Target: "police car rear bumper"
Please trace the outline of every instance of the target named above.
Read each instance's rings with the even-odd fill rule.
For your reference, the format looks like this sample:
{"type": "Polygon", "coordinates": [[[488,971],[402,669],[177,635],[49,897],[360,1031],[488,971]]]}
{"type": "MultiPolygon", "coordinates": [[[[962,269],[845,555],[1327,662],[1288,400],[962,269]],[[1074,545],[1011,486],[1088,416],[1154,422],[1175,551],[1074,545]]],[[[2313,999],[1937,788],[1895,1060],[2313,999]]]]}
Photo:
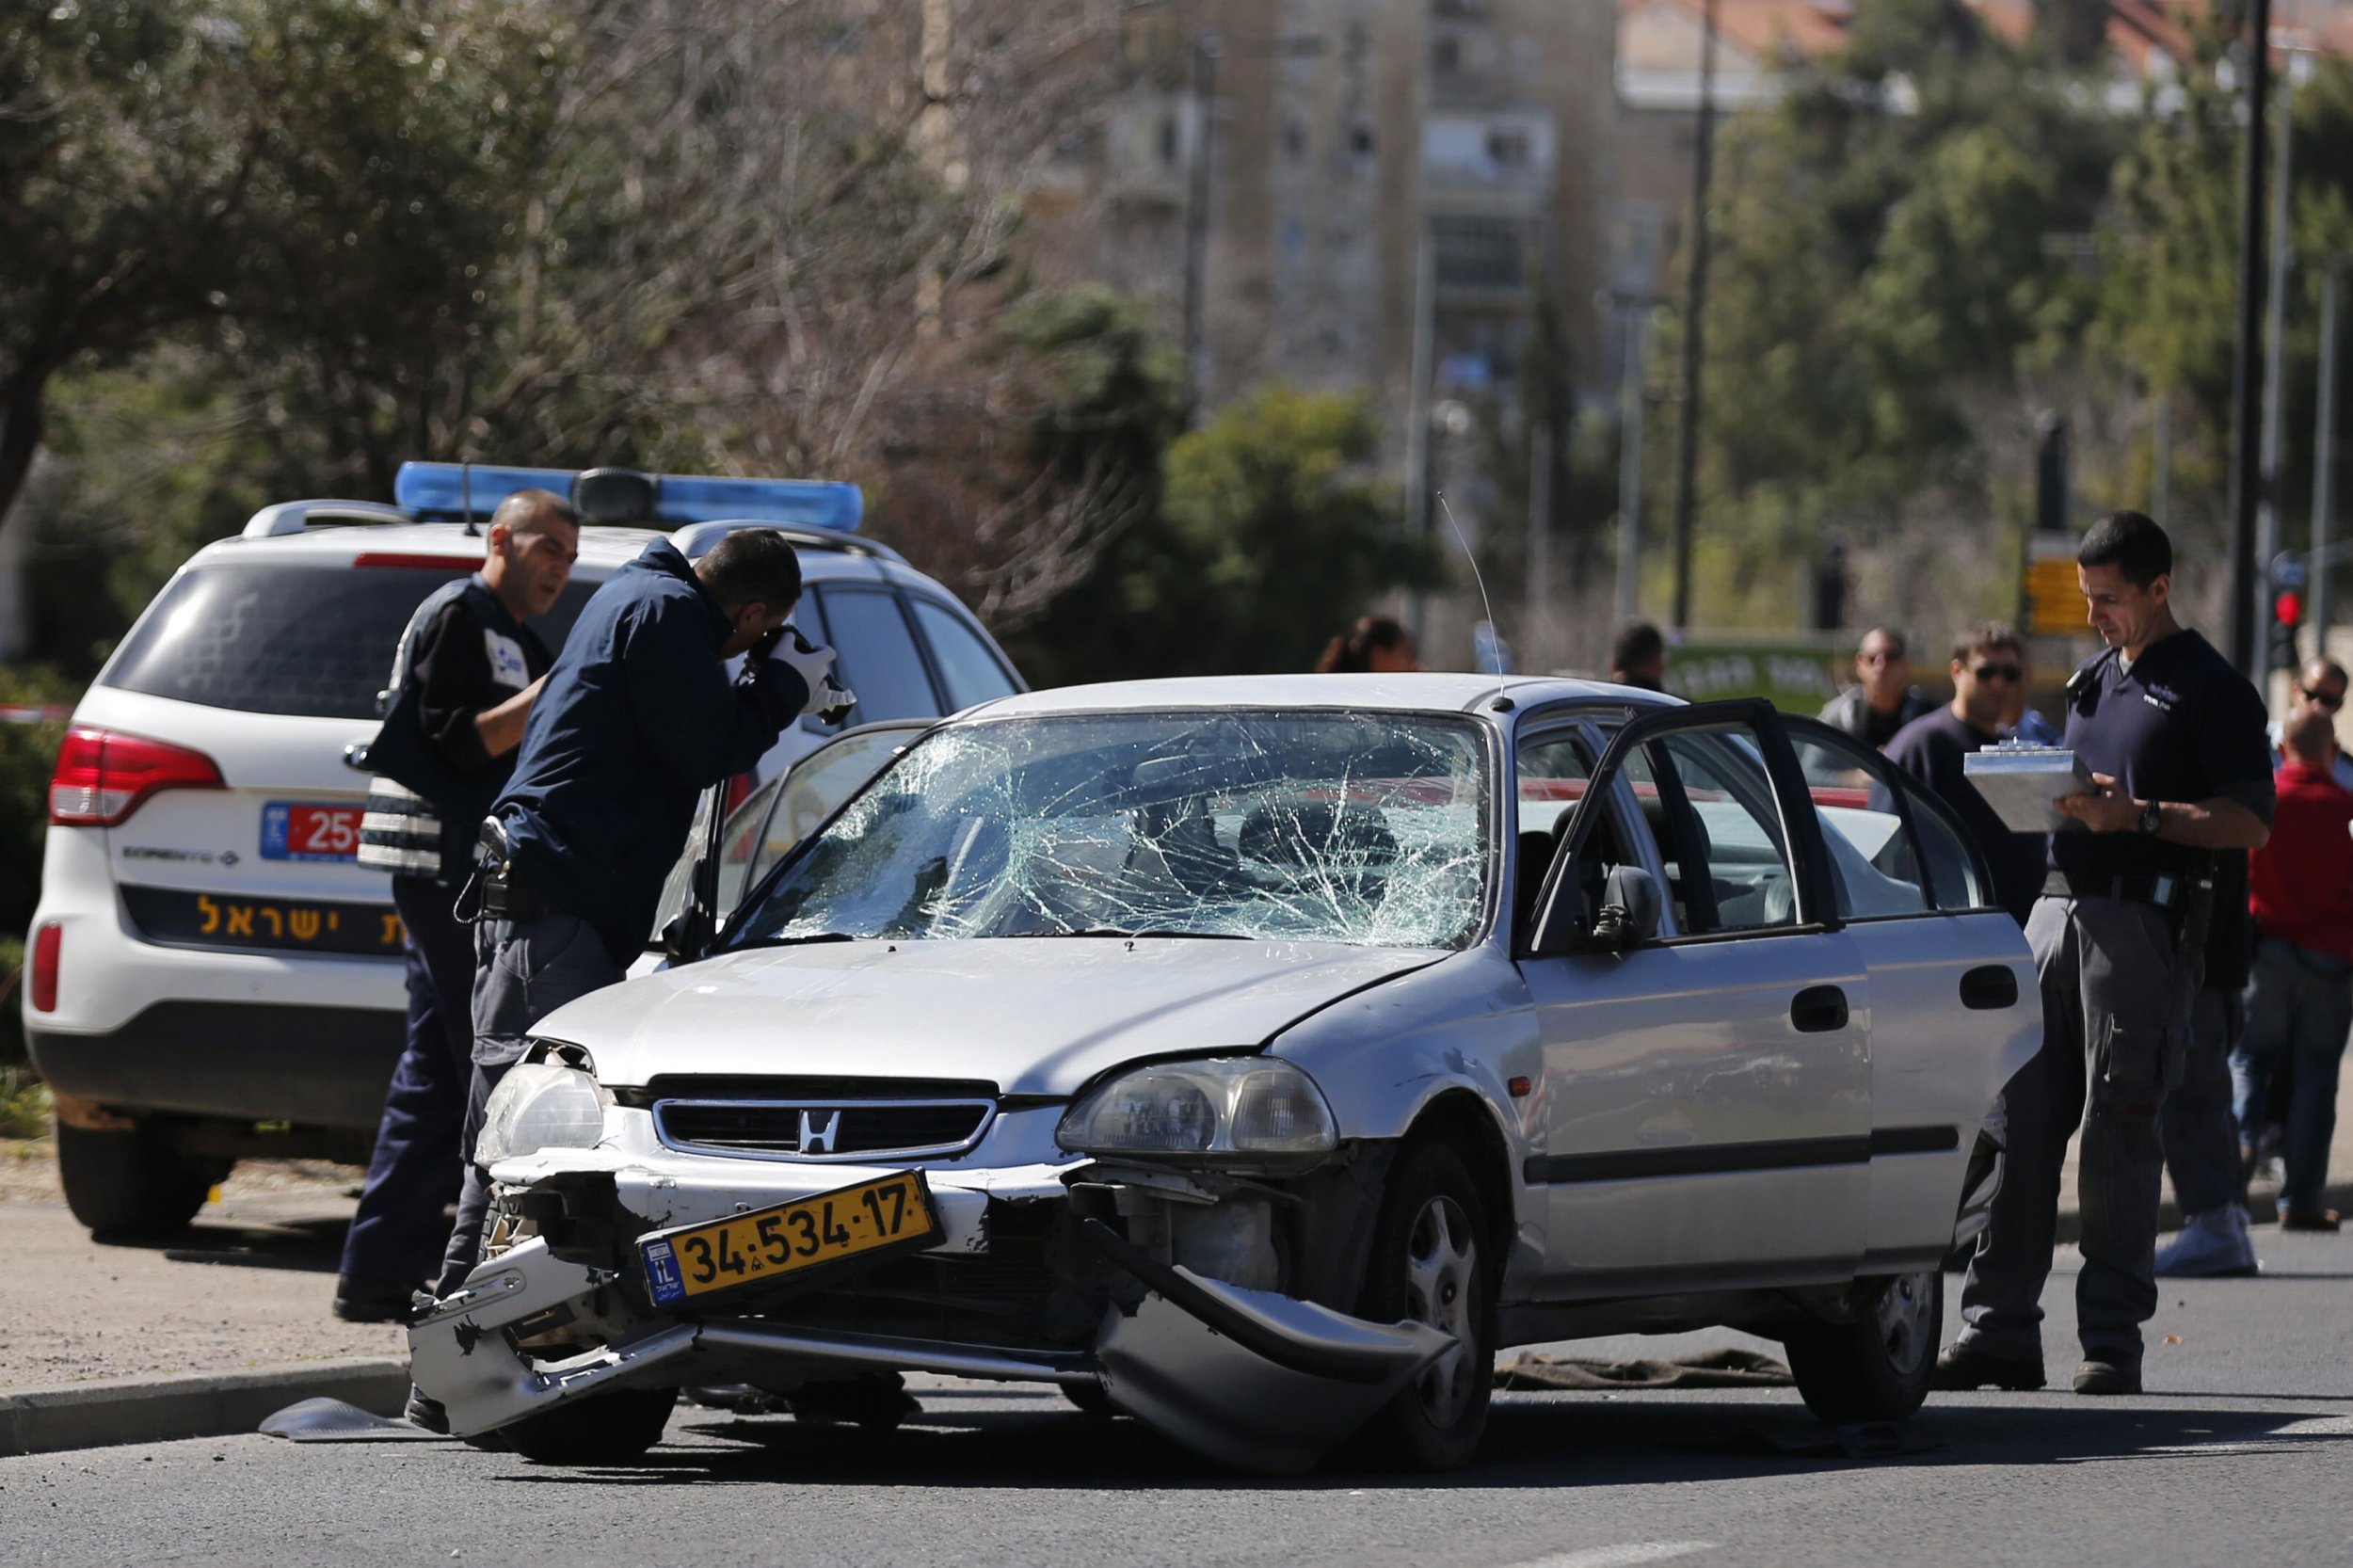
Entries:
{"type": "Polygon", "coordinates": [[[173,1113],[243,1122],[281,1121],[314,1127],[373,1130],[381,1117],[386,1088],[405,1044],[404,1014],[378,1009],[178,1000],[151,1004],[113,1030],[88,1032],[27,1028],[33,1064],[55,1091],[120,1112],[173,1113]]]}

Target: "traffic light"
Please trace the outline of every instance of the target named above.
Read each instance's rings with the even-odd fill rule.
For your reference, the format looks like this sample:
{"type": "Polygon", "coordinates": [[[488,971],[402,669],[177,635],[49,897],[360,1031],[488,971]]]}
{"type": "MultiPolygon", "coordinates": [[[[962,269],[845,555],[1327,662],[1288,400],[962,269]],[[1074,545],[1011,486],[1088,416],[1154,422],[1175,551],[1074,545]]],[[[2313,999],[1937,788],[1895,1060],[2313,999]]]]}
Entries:
{"type": "Polygon", "coordinates": [[[2283,589],[2275,596],[2270,630],[2267,668],[2295,670],[2300,663],[2296,638],[2305,611],[2302,594],[2295,589],[2283,589]]]}

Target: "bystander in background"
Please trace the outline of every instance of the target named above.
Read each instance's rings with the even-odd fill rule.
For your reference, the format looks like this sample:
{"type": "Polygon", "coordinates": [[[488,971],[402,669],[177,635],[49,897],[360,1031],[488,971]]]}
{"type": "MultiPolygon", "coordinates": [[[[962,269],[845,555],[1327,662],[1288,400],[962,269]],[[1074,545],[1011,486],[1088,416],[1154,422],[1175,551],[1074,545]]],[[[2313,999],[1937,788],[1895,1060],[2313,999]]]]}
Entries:
{"type": "Polygon", "coordinates": [[[2251,903],[2257,939],[2245,1036],[2231,1060],[2243,1138],[2260,1126],[2270,1079],[2284,1065],[2292,1065],[2294,1083],[2286,1123],[2285,1173],[2278,1204],[2282,1229],[2335,1231],[2340,1218],[2322,1205],[2327,1160],[2333,1133],[2341,1059],[2353,1020],[2353,793],[2335,781],[2331,764],[2340,760],[2329,714],[2315,707],[2291,719],[2284,733],[2287,758],[2276,776],[2278,801],[2271,841],[2252,856],[2251,903]]]}
{"type": "Polygon", "coordinates": [[[1903,728],[1932,711],[1930,699],[1910,683],[1911,667],[1904,635],[1891,627],[1877,627],[1865,633],[1853,664],[1860,683],[1841,693],[1820,711],[1821,720],[1873,747],[1883,749],[1903,728]]]}
{"type": "Polygon", "coordinates": [[[1657,626],[1643,620],[1631,620],[1621,626],[1613,638],[1608,679],[1614,683],[1652,691],[1664,691],[1666,644],[1657,626]]]}
{"type": "Polygon", "coordinates": [[[1956,641],[1949,667],[1956,693],[1949,706],[1932,711],[1904,727],[1885,748],[1890,760],[1920,780],[1956,810],[1984,856],[1993,877],[1996,901],[2023,926],[2043,887],[2047,848],[2045,835],[2013,833],[1964,776],[1965,755],[1997,744],[1997,727],[2024,688],[2025,666],[2016,632],[2004,623],[1979,622],[1956,641]]]}
{"type": "Polygon", "coordinates": [[[1333,638],[1318,661],[1317,673],[1411,673],[1422,669],[1415,638],[1403,626],[1389,616],[1368,616],[1359,619],[1350,631],[1333,638]]]}

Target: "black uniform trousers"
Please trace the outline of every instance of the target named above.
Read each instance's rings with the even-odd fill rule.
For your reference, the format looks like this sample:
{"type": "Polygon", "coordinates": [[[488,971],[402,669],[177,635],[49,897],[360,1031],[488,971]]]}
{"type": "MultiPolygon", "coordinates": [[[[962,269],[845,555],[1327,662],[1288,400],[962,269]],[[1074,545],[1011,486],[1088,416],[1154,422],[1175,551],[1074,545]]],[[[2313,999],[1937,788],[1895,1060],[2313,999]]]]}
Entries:
{"type": "Polygon", "coordinates": [[[472,1073],[472,995],[475,959],[473,932],[454,916],[455,889],[431,879],[399,875],[392,879],[393,904],[404,924],[408,999],[406,1046],[392,1075],[369,1170],[343,1255],[340,1272],[346,1281],[381,1283],[414,1289],[431,1282],[439,1268],[449,1230],[444,1209],[458,1194],[462,1167],[458,1146],[472,1073]]]}

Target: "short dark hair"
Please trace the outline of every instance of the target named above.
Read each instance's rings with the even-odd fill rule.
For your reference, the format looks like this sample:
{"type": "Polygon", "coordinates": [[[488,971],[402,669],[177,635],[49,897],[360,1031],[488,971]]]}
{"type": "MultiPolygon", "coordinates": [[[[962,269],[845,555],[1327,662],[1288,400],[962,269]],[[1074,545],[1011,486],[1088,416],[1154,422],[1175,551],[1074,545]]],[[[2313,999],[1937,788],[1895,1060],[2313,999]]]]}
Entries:
{"type": "Polygon", "coordinates": [[[795,550],[784,534],[773,528],[744,528],[727,533],[696,565],[696,576],[729,613],[755,602],[765,604],[772,612],[790,613],[802,592],[802,576],[795,550]]]}
{"type": "Polygon", "coordinates": [[[2112,566],[2131,584],[2144,589],[2172,570],[2173,555],[2169,536],[2160,525],[2142,512],[2117,509],[2103,516],[2086,535],[2079,547],[2076,559],[2082,568],[2112,566]]]}
{"type": "Polygon", "coordinates": [[[1885,651],[1891,659],[1909,659],[1908,643],[1904,633],[1895,627],[1882,625],[1870,628],[1858,642],[1857,652],[1859,657],[1865,646],[1875,636],[1882,639],[1886,646],[1885,651]]]}
{"type": "Polygon", "coordinates": [[[510,493],[497,506],[490,518],[490,526],[505,525],[511,531],[527,530],[527,526],[542,519],[549,519],[579,527],[578,512],[568,501],[554,492],[540,488],[526,488],[510,493]]]}
{"type": "Polygon", "coordinates": [[[1375,651],[1386,651],[1411,640],[1411,633],[1401,623],[1386,616],[1367,616],[1359,619],[1351,630],[1331,639],[1315,666],[1318,673],[1369,673],[1370,655],[1375,651]]]}
{"type": "Polygon", "coordinates": [[[1659,629],[1649,621],[1636,619],[1626,622],[1618,629],[1611,645],[1610,668],[1613,673],[1628,670],[1637,665],[1663,660],[1665,652],[1665,641],[1659,629]]]}
{"type": "Polygon", "coordinates": [[[2015,629],[2008,623],[1996,620],[1977,622],[1956,638],[1951,658],[1954,663],[1965,663],[1977,654],[2006,648],[2015,651],[2023,651],[2023,643],[2015,629]]]}

